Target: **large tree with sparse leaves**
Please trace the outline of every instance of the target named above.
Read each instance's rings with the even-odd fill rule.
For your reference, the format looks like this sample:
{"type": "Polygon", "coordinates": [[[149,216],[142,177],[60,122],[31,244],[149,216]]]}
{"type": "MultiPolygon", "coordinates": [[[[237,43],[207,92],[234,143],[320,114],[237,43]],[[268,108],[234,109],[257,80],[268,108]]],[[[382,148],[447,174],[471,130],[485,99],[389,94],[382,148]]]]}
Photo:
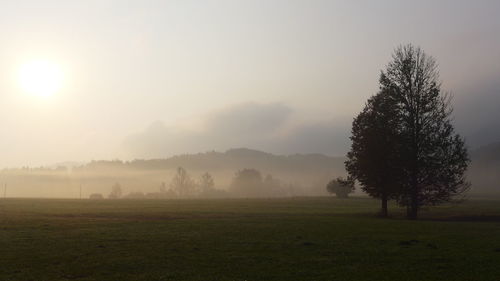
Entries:
{"type": "Polygon", "coordinates": [[[393,195],[401,205],[406,206],[408,219],[416,219],[420,208],[427,205],[435,205],[452,200],[456,196],[463,194],[469,187],[465,174],[469,161],[467,150],[463,138],[455,132],[451,119],[451,95],[442,92],[436,61],[419,48],[412,45],[404,45],[394,51],[392,59],[380,76],[380,92],[368,104],[379,98],[387,101],[391,106],[382,106],[378,109],[372,108],[368,115],[360,114],[353,123],[353,142],[346,166],[349,173],[364,185],[361,175],[373,174],[369,177],[386,177],[389,171],[390,185],[365,185],[370,189],[379,190],[396,188],[393,195]],[[374,169],[375,158],[367,160],[361,151],[365,150],[373,152],[377,148],[383,149],[386,154],[380,159],[380,163],[388,163],[386,168],[374,169]],[[380,115],[389,120],[386,124],[388,133],[383,136],[371,136],[378,126],[380,115]],[[374,161],[369,165],[362,165],[362,161],[374,161]]]}

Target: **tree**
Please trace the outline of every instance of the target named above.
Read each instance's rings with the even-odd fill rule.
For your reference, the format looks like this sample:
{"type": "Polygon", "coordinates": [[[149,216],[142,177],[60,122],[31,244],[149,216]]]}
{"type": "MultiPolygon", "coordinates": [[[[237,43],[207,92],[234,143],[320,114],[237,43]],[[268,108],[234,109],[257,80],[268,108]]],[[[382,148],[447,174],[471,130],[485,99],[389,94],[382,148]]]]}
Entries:
{"type": "Polygon", "coordinates": [[[187,172],[184,168],[180,167],[178,167],[176,173],[172,179],[170,185],[171,189],[177,196],[182,197],[188,197],[194,195],[196,185],[187,172]]]}
{"type": "Polygon", "coordinates": [[[362,190],[373,197],[381,199],[381,216],[387,217],[388,213],[387,203],[389,199],[393,199],[397,197],[398,193],[398,182],[400,167],[398,159],[399,147],[400,142],[398,137],[399,121],[397,118],[396,105],[395,100],[389,92],[384,89],[369,99],[362,112],[354,119],[352,127],[352,134],[350,138],[352,142],[351,149],[347,155],[348,160],[345,163],[346,169],[351,177],[356,179],[360,184],[362,190]]]}
{"type": "Polygon", "coordinates": [[[112,189],[109,195],[108,196],[109,199],[118,199],[122,196],[122,192],[121,185],[119,183],[115,183],[112,187],[112,189]]]}
{"type": "Polygon", "coordinates": [[[276,197],[283,196],[287,191],[283,184],[282,183],[279,179],[275,178],[270,174],[267,174],[263,181],[263,195],[265,195],[271,197],[276,197]]]}
{"type": "Polygon", "coordinates": [[[89,198],[90,199],[103,199],[103,195],[99,193],[94,193],[90,195],[89,198]]]}
{"type": "Polygon", "coordinates": [[[199,185],[201,193],[211,192],[214,188],[215,185],[213,177],[207,172],[201,175],[199,185]]]}
{"type": "Polygon", "coordinates": [[[215,186],[215,182],[213,177],[207,172],[201,176],[199,183],[199,196],[203,198],[222,198],[227,196],[227,192],[224,190],[216,189],[215,186]]]}
{"type": "Polygon", "coordinates": [[[255,169],[244,169],[236,172],[235,176],[232,181],[230,187],[231,191],[241,196],[248,197],[255,197],[263,194],[264,190],[263,185],[263,181],[261,173],[255,169]]]}
{"type": "Polygon", "coordinates": [[[166,193],[167,191],[165,182],[161,182],[159,189],[160,193],[166,193]]]}
{"type": "Polygon", "coordinates": [[[354,180],[351,178],[343,179],[342,177],[338,177],[338,178],[333,180],[328,183],[326,188],[328,192],[333,193],[339,198],[348,198],[348,194],[352,193],[355,189],[354,184],[354,180]]]}
{"type": "MultiPolygon", "coordinates": [[[[389,186],[397,186],[397,199],[400,204],[407,207],[407,216],[411,219],[417,219],[418,211],[422,206],[439,204],[451,200],[456,196],[464,193],[470,186],[465,177],[465,173],[469,162],[468,155],[463,138],[455,132],[451,120],[451,96],[441,91],[436,62],[433,58],[425,54],[420,48],[409,45],[398,47],[394,52],[392,60],[381,74],[380,79],[380,96],[390,102],[390,106],[382,106],[367,117],[367,127],[377,123],[376,115],[386,116],[391,121],[386,124],[392,128],[386,138],[369,138],[359,142],[368,150],[368,146],[373,144],[375,140],[379,141],[378,147],[391,147],[388,160],[391,167],[395,168],[392,172],[389,186]]],[[[348,171],[351,164],[354,176],[359,177],[360,173],[355,171],[357,162],[366,160],[354,157],[356,148],[353,140],[353,147],[347,165],[348,171]]],[[[370,165],[364,166],[359,164],[360,169],[364,169],[363,173],[369,174],[370,165]]],[[[372,173],[383,177],[383,168],[372,173]]]]}
{"type": "Polygon", "coordinates": [[[467,150],[463,138],[455,132],[451,120],[451,95],[441,91],[437,66],[435,59],[427,55],[419,48],[411,45],[406,45],[396,49],[393,56],[393,60],[381,75],[381,87],[391,92],[397,101],[399,117],[401,124],[400,138],[404,144],[400,152],[402,159],[401,164],[403,168],[402,181],[403,192],[399,199],[400,203],[407,207],[407,214],[409,219],[416,219],[420,206],[434,205],[451,200],[454,196],[462,194],[467,191],[470,185],[466,180],[465,174],[469,161],[467,150]]]}

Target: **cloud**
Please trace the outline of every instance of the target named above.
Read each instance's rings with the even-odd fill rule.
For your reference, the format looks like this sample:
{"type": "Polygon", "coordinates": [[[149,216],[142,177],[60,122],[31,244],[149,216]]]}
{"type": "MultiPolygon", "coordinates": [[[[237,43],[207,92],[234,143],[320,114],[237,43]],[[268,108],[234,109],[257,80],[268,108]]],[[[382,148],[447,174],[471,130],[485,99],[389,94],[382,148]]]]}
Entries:
{"type": "MultiPolygon", "coordinates": [[[[143,131],[129,136],[124,141],[122,147],[122,157],[129,158],[157,158],[166,157],[178,154],[204,152],[213,150],[222,151],[232,148],[245,147],[280,154],[309,153],[321,153],[333,156],[343,156],[348,151],[350,143],[349,139],[351,122],[354,115],[347,118],[340,117],[335,119],[327,117],[321,120],[305,122],[299,117],[297,112],[286,104],[278,103],[243,103],[225,107],[209,113],[196,116],[195,121],[198,126],[194,128],[181,124],[167,125],[160,121],[155,122],[143,131]]],[[[453,101],[454,109],[454,123],[458,132],[466,138],[468,146],[472,149],[492,143],[500,141],[500,127],[498,123],[500,119],[500,112],[498,108],[500,101],[500,83],[493,79],[485,79],[484,81],[463,86],[460,90],[461,95],[457,95],[453,101]]]]}
{"type": "Polygon", "coordinates": [[[210,114],[207,119],[205,136],[214,141],[221,142],[225,141],[236,144],[245,140],[252,142],[260,140],[265,140],[276,134],[285,126],[293,111],[288,106],[277,103],[266,104],[252,103],[244,103],[232,106],[210,114]]]}
{"type": "Polygon", "coordinates": [[[344,155],[348,147],[348,137],[350,121],[330,120],[304,123],[294,122],[295,111],[288,106],[280,103],[243,103],[224,108],[199,117],[200,129],[190,129],[182,125],[168,126],[159,120],[155,122],[142,132],[131,135],[124,140],[123,145],[124,154],[128,157],[137,158],[155,158],[171,156],[175,154],[205,152],[213,150],[224,151],[231,148],[244,147],[262,150],[269,152],[282,154],[305,153],[322,153],[330,155],[344,155]]]}
{"type": "Polygon", "coordinates": [[[327,119],[322,121],[309,123],[300,125],[297,126],[279,139],[274,143],[270,150],[285,154],[296,153],[321,153],[333,156],[344,156],[349,148],[350,121],[342,119],[331,120],[327,119]]]}
{"type": "Polygon", "coordinates": [[[465,87],[461,91],[468,94],[461,97],[461,99],[455,99],[454,122],[457,127],[459,133],[465,135],[468,146],[474,148],[500,141],[500,111],[497,109],[500,104],[500,82],[496,79],[490,79],[465,87]]]}

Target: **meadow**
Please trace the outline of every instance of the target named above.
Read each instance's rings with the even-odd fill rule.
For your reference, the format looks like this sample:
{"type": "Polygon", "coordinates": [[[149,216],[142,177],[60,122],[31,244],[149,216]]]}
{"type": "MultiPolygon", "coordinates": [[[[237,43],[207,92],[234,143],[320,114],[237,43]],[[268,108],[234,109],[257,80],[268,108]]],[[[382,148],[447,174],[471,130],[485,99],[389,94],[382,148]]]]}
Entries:
{"type": "Polygon", "coordinates": [[[500,198],[471,198],[462,203],[424,209],[418,222],[404,219],[404,210],[391,204],[389,220],[376,217],[379,202],[366,198],[342,199],[319,197],[314,198],[190,200],[81,200],[59,199],[0,199],[0,280],[292,280],[500,280],[500,198]]]}

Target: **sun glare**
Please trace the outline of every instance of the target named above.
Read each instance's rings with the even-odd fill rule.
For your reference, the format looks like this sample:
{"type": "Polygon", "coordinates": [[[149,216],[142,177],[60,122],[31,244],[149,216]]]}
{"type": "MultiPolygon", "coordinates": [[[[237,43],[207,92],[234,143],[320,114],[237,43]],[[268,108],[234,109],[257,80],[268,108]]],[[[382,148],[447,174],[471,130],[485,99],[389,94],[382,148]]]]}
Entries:
{"type": "Polygon", "coordinates": [[[39,97],[46,98],[51,96],[55,93],[62,87],[63,79],[63,74],[60,66],[52,62],[44,60],[36,60],[24,64],[19,68],[18,78],[20,86],[25,92],[39,97]]]}

